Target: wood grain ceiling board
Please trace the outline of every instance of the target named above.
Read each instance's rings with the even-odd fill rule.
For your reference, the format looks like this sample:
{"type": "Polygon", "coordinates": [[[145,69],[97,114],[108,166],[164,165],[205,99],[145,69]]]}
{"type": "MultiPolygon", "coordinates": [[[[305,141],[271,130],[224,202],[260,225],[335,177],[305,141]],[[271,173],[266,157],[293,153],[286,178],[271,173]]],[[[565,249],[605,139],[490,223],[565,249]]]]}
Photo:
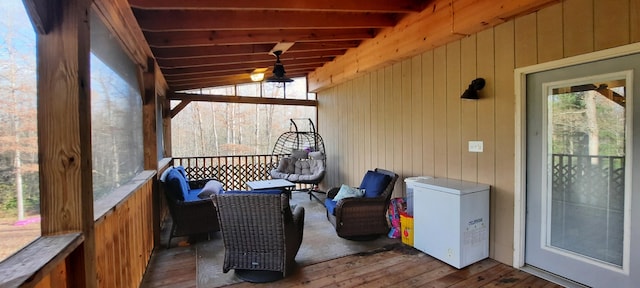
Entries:
{"type": "Polygon", "coordinates": [[[171,90],[198,88],[250,82],[250,72],[257,68],[267,68],[269,76],[276,58],[268,52],[279,42],[293,42],[293,46],[282,54],[281,59],[289,77],[304,76],[351,49],[358,47],[363,40],[370,40],[382,29],[395,26],[404,16],[422,11],[429,1],[425,0],[337,0],[315,1],[286,0],[280,1],[234,0],[204,1],[200,0],[129,0],[132,11],[171,90]]]}
{"type": "Polygon", "coordinates": [[[316,89],[350,77],[343,71],[362,72],[401,59],[407,55],[437,46],[501,23],[518,15],[529,13],[558,0],[338,0],[309,1],[295,0],[264,1],[259,0],[126,0],[171,90],[193,89],[250,82],[250,72],[256,68],[266,68],[269,76],[276,58],[269,53],[277,43],[295,43],[280,56],[288,77],[311,75],[310,84],[316,89]],[[422,45],[427,39],[430,45],[422,45]]]}

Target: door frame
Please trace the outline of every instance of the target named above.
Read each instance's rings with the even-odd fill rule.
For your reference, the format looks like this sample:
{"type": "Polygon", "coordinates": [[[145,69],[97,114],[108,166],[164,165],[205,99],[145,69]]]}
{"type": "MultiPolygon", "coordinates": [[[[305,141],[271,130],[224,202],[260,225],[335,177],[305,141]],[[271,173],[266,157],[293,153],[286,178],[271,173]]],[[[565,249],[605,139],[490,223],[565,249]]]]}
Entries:
{"type": "MultiPolygon", "coordinates": [[[[514,76],[514,91],[516,100],[515,115],[515,165],[514,169],[515,173],[514,192],[514,242],[513,267],[517,268],[521,268],[525,266],[526,199],[526,151],[527,153],[526,140],[526,102],[526,78],[528,74],[536,73],[559,68],[591,62],[640,53],[640,42],[631,44],[557,60],[515,69],[514,76]]],[[[639,74],[634,77],[640,77],[639,74]]]]}

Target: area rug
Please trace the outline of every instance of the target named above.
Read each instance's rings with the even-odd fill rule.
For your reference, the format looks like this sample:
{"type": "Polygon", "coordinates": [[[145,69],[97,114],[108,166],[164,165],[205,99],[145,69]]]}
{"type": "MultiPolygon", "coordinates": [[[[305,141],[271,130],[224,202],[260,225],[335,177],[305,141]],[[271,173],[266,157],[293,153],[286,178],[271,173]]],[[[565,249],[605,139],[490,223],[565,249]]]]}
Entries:
{"type": "MultiPolygon", "coordinates": [[[[400,239],[390,239],[385,236],[381,236],[374,240],[368,241],[354,241],[343,239],[337,236],[334,227],[326,218],[324,206],[315,200],[310,200],[307,193],[295,191],[292,195],[291,204],[305,207],[305,221],[303,241],[296,257],[296,264],[301,267],[349,255],[380,249],[388,245],[400,243],[400,239]]],[[[241,282],[243,281],[236,277],[232,270],[227,273],[222,272],[224,257],[224,249],[221,237],[218,233],[212,240],[195,244],[197,260],[198,287],[219,287],[241,282]]]]}

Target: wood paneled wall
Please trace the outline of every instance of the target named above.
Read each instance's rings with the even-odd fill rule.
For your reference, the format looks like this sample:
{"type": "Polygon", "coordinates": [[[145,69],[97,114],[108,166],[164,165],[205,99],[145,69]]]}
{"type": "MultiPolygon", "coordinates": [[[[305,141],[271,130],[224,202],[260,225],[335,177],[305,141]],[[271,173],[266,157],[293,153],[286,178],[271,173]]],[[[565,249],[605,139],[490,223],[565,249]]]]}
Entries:
{"type": "MultiPolygon", "coordinates": [[[[640,0],[567,0],[554,5],[447,44],[320,92],[318,96],[319,131],[325,140],[328,159],[328,173],[323,184],[325,188],[344,184],[358,185],[366,170],[380,167],[395,171],[402,178],[424,175],[452,178],[491,184],[491,203],[490,257],[511,265],[513,256],[515,137],[514,69],[640,41],[640,0]],[[485,77],[487,84],[481,92],[481,100],[460,100],[460,96],[474,78],[485,77]],[[468,153],[467,142],[473,140],[484,141],[484,153],[468,153]]],[[[399,181],[394,191],[395,197],[404,196],[404,181],[399,181]]]]}
{"type": "MultiPolygon", "coordinates": [[[[98,287],[139,287],[154,248],[153,209],[153,189],[156,173],[150,173],[155,177],[150,177],[135,191],[95,221],[95,238],[96,254],[94,263],[97,276],[96,283],[98,287]]],[[[42,277],[33,287],[62,287],[72,285],[68,282],[73,279],[75,275],[70,275],[68,267],[70,259],[62,259],[50,272],[42,277]]]]}
{"type": "Polygon", "coordinates": [[[113,210],[96,221],[95,228],[96,241],[97,277],[98,287],[139,287],[154,247],[152,193],[154,178],[150,179],[137,191],[132,193],[130,197],[112,209],[113,210]]]}

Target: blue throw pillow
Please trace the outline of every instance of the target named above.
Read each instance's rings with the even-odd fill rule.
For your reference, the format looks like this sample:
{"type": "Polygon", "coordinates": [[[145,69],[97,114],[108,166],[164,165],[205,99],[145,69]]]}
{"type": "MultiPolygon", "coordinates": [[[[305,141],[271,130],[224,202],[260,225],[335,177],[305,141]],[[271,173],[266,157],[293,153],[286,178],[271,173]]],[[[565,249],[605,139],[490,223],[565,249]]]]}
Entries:
{"type": "Polygon", "coordinates": [[[365,194],[364,197],[371,198],[379,197],[391,181],[392,178],[388,175],[369,170],[365,175],[363,179],[359,188],[365,190],[365,194]]]}

